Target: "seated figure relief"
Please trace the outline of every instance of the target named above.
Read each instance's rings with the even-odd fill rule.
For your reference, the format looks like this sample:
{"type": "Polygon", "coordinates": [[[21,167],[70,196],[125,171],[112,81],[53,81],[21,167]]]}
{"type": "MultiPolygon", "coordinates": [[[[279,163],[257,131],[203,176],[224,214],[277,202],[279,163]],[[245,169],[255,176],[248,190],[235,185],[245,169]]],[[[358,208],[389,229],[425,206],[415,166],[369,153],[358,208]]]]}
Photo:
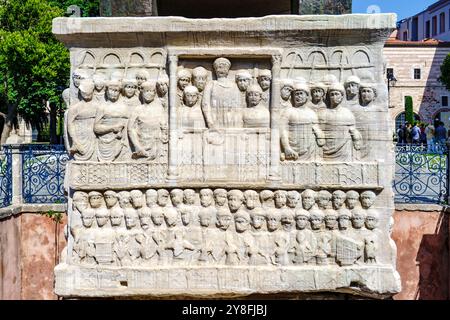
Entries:
{"type": "MultiPolygon", "coordinates": [[[[164,111],[158,110],[162,118],[167,118],[169,79],[164,71],[165,65],[158,66],[159,62],[146,65],[138,63],[124,66],[115,53],[108,56],[117,58],[117,60],[91,66],[82,63],[73,73],[72,82],[79,99],[68,103],[69,109],[65,120],[66,132],[65,142],[68,150],[75,160],[83,161],[115,162],[132,160],[132,154],[134,153],[133,159],[155,160],[144,150],[136,151],[130,141],[128,123],[136,108],[140,109],[144,106],[159,104],[164,111]],[[157,91],[158,96],[153,98],[153,92],[157,91]],[[158,72],[156,79],[152,79],[153,75],[158,72]],[[149,72],[157,67],[158,71],[149,72]]],[[[136,133],[137,138],[133,139],[149,140],[149,135],[158,136],[162,130],[142,122],[136,133]]],[[[161,138],[164,144],[168,144],[168,119],[161,121],[163,133],[166,137],[161,138]]],[[[150,117],[146,109],[139,114],[143,118],[150,117]]],[[[156,111],[156,107],[151,110],[156,111]]]]}

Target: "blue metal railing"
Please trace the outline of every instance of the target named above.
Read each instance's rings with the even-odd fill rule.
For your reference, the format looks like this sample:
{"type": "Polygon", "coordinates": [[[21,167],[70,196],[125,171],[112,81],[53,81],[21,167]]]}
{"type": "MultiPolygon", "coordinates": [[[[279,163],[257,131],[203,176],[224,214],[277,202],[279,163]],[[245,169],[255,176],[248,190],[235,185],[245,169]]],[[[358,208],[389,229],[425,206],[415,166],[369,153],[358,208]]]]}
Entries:
{"type": "Polygon", "coordinates": [[[67,201],[64,193],[64,182],[65,168],[69,157],[63,145],[23,145],[20,150],[22,155],[22,177],[23,198],[25,203],[64,203],[67,201]]]}
{"type": "Polygon", "coordinates": [[[12,150],[8,147],[4,147],[0,154],[0,208],[8,207],[12,202],[12,150]]]}
{"type": "Polygon", "coordinates": [[[436,145],[432,150],[422,145],[408,145],[396,145],[396,162],[394,188],[395,198],[395,203],[402,203],[447,204],[449,182],[448,184],[449,166],[448,151],[445,144],[436,145]]]}

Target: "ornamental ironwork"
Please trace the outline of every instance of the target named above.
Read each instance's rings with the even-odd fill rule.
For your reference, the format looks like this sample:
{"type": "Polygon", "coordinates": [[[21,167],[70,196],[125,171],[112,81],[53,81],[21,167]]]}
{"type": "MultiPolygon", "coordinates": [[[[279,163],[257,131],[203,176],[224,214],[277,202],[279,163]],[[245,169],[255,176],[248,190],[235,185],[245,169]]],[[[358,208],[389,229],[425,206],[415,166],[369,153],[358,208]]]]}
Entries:
{"type": "Polygon", "coordinates": [[[395,180],[394,184],[395,200],[396,203],[428,203],[443,204],[447,203],[448,193],[448,150],[446,146],[441,144],[436,149],[431,152],[424,145],[396,145],[396,157],[395,180]]]}
{"type": "Polygon", "coordinates": [[[21,148],[23,177],[23,198],[25,203],[65,203],[66,199],[64,192],[64,180],[66,164],[69,158],[63,145],[27,145],[21,148]]]}

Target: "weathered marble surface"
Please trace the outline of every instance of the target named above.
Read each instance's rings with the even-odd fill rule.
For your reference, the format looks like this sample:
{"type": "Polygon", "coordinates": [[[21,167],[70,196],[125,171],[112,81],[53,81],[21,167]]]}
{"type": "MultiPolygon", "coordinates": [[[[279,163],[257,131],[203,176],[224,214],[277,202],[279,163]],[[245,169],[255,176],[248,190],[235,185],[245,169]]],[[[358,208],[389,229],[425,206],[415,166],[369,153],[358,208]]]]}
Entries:
{"type": "Polygon", "coordinates": [[[193,20],[174,17],[133,18],[55,19],[53,32],[71,49],[72,77],[66,127],[66,145],[73,158],[67,166],[66,185],[69,196],[69,229],[66,255],[56,270],[56,293],[62,296],[163,295],[191,294],[195,295],[243,295],[261,292],[308,292],[334,290],[383,298],[400,291],[400,282],[395,267],[395,250],[390,237],[392,209],[393,150],[382,55],[383,44],[395,24],[395,15],[345,15],[341,16],[272,16],[260,18],[193,20]]]}

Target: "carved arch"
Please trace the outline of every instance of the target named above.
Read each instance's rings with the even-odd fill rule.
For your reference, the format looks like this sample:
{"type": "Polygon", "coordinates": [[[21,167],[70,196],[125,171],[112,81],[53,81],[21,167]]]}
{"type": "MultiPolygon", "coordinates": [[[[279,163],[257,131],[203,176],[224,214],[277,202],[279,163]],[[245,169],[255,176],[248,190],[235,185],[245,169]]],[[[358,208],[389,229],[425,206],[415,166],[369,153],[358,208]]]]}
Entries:
{"type": "Polygon", "coordinates": [[[328,61],[326,52],[320,49],[314,49],[309,52],[307,60],[307,64],[313,67],[316,66],[324,66],[328,64],[328,61]]]}
{"type": "Polygon", "coordinates": [[[127,65],[127,67],[134,66],[141,66],[145,65],[146,61],[144,53],[143,53],[139,51],[135,51],[131,52],[128,58],[127,65]]]}
{"type": "Polygon", "coordinates": [[[95,70],[95,69],[97,65],[97,59],[95,55],[92,51],[88,50],[87,50],[80,54],[81,58],[79,64],[78,63],[78,68],[85,69],[91,69],[95,70]]]}
{"type": "Polygon", "coordinates": [[[108,68],[123,68],[123,62],[121,57],[119,53],[115,52],[109,52],[103,56],[101,63],[103,67],[108,68]]]}
{"type": "Polygon", "coordinates": [[[161,49],[155,49],[150,52],[150,57],[149,62],[150,64],[154,64],[163,67],[161,68],[165,68],[167,61],[167,54],[165,50],[161,49]]]}
{"type": "Polygon", "coordinates": [[[353,54],[351,59],[353,64],[358,65],[362,65],[366,64],[370,65],[372,61],[371,60],[370,55],[366,50],[361,48],[362,49],[357,49],[353,54]]]}

